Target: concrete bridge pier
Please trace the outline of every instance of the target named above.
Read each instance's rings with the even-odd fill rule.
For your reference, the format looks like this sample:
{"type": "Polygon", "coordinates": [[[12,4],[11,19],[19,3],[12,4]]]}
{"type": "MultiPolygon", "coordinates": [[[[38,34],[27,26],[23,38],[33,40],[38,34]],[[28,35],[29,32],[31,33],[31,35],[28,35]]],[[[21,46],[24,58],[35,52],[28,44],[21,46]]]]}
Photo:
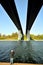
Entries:
{"type": "Polygon", "coordinates": [[[30,30],[27,30],[27,41],[31,40],[30,39],[30,30]]]}
{"type": "Polygon", "coordinates": [[[21,30],[19,30],[18,33],[18,40],[23,40],[23,33],[22,35],[21,30]]]}

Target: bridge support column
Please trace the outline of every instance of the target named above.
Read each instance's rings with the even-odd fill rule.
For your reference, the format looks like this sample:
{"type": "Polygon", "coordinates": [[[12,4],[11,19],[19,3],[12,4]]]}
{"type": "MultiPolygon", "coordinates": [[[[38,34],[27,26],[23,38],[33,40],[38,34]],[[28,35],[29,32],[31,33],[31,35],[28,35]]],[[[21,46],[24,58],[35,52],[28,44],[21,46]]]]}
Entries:
{"type": "Polygon", "coordinates": [[[22,34],[20,29],[18,32],[18,40],[21,40],[22,38],[22,34]]]}
{"type": "Polygon", "coordinates": [[[30,30],[28,30],[27,33],[27,41],[31,40],[30,39],[30,30]]]}

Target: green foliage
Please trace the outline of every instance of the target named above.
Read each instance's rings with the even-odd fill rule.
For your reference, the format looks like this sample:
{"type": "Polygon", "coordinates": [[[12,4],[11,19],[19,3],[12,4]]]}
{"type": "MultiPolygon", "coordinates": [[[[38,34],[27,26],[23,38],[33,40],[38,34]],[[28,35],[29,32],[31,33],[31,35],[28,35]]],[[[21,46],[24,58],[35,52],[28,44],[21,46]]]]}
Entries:
{"type": "Polygon", "coordinates": [[[43,34],[41,35],[37,35],[37,36],[33,34],[30,34],[31,39],[34,40],[43,40],[43,34]]]}

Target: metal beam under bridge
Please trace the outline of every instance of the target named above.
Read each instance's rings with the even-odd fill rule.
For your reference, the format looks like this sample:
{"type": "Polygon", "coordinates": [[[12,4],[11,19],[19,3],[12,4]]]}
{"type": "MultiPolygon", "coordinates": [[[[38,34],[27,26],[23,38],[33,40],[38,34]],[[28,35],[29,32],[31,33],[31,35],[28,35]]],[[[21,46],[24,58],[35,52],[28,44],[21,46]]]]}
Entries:
{"type": "Polygon", "coordinates": [[[42,6],[43,2],[43,0],[28,0],[28,6],[27,15],[27,19],[26,30],[26,34],[28,34],[36,18],[42,6]]]}
{"type": "Polygon", "coordinates": [[[9,16],[12,20],[14,24],[15,24],[19,31],[20,30],[22,34],[23,35],[22,27],[21,26],[19,18],[16,7],[14,0],[0,0],[0,2],[3,7],[9,16]]]}

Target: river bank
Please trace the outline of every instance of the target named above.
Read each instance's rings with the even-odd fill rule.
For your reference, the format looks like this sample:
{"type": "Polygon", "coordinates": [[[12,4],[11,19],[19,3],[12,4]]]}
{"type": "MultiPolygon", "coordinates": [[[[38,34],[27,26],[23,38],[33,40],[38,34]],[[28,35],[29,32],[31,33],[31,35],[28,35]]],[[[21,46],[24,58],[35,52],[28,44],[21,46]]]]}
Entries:
{"type": "MultiPolygon", "coordinates": [[[[21,63],[15,63],[12,65],[43,65],[43,64],[33,64],[21,63]]],[[[10,63],[4,63],[6,62],[1,63],[3,62],[0,62],[0,65],[10,65],[10,63]]]]}

